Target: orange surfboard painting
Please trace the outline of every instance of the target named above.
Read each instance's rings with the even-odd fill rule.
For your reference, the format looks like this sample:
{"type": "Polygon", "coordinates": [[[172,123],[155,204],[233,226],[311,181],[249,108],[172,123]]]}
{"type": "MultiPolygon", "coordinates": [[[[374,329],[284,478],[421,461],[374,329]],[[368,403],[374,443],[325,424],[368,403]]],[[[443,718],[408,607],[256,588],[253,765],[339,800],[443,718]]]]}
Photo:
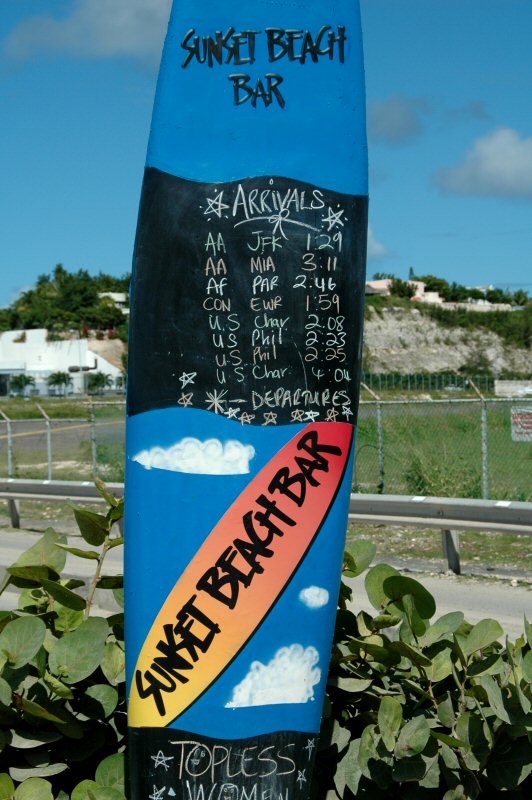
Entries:
{"type": "Polygon", "coordinates": [[[337,495],[349,459],[353,430],[349,423],[326,422],[310,424],[289,441],[249,484],[216,525],[181,576],[162,607],[141,650],[133,677],[129,701],[129,724],[133,727],[163,727],[169,725],[197,700],[231,663],[260,625],[290,581],[317,535],[337,495]]]}

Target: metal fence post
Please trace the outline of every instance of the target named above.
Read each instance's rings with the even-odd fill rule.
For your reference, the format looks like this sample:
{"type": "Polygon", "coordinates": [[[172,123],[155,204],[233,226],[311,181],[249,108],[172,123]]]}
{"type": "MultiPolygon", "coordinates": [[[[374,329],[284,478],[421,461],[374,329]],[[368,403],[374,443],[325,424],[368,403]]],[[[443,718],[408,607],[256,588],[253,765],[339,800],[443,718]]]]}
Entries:
{"type": "Polygon", "coordinates": [[[470,378],[470,384],[478,396],[481,402],[481,426],[482,448],[482,495],[483,499],[489,499],[489,469],[488,436],[488,424],[486,400],[472,379],[470,378]]]}
{"type": "Polygon", "coordinates": [[[90,423],[90,434],[91,446],[92,466],[92,470],[94,477],[97,473],[97,456],[96,433],[96,424],[95,419],[94,406],[91,401],[89,405],[90,423]]]}
{"type": "Polygon", "coordinates": [[[448,567],[455,575],[461,575],[460,555],[459,532],[455,530],[442,530],[442,541],[444,556],[447,561],[448,567]]]}
{"type": "Polygon", "coordinates": [[[51,426],[51,422],[49,417],[40,404],[36,403],[37,407],[43,416],[45,420],[47,437],[47,460],[48,464],[47,477],[48,480],[52,480],[52,447],[51,426]]]}
{"type": "Polygon", "coordinates": [[[380,478],[377,490],[379,494],[384,494],[385,486],[385,462],[384,439],[383,418],[381,400],[365,383],[361,383],[361,385],[376,401],[377,421],[378,443],[379,474],[380,478]]]}
{"type": "Polygon", "coordinates": [[[4,418],[6,422],[7,444],[7,463],[8,477],[10,478],[14,477],[13,472],[14,472],[13,465],[13,445],[12,430],[11,419],[5,414],[3,410],[0,410],[0,415],[4,418]]]}

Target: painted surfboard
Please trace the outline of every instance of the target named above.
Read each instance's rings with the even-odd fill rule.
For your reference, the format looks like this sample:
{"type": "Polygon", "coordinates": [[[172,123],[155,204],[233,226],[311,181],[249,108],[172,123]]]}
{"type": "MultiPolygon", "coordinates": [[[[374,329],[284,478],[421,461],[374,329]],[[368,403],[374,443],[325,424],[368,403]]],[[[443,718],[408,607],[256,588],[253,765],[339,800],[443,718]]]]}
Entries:
{"type": "Polygon", "coordinates": [[[361,355],[367,221],[367,165],[363,65],[359,12],[357,1],[253,0],[249,3],[182,0],[174,4],[161,64],[140,206],[133,268],[127,409],[126,525],[126,640],[131,798],[197,800],[302,800],[308,796],[320,724],[336,611],[352,473],[361,355]]]}

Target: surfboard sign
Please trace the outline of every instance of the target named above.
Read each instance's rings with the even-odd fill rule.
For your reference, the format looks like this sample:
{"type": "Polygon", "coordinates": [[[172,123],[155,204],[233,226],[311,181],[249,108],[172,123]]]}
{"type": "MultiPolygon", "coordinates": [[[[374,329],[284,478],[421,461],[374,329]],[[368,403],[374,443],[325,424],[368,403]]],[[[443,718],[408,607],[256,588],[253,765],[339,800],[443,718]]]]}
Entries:
{"type": "Polygon", "coordinates": [[[130,797],[201,800],[299,800],[308,797],[319,730],[335,619],[351,482],[361,359],[367,220],[367,166],[363,64],[359,13],[357,1],[291,3],[255,0],[250,3],[183,0],[174,4],[161,63],[141,199],[133,268],[127,401],[126,527],[125,575],[130,797]]]}

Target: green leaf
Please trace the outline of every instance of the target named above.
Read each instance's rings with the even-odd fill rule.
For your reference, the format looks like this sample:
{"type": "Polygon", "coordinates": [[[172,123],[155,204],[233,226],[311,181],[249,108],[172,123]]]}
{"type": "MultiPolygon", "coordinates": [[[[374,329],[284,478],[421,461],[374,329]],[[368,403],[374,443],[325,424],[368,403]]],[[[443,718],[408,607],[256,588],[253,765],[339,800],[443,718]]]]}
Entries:
{"type": "Polygon", "coordinates": [[[532,772],[532,748],[527,739],[522,739],[507,746],[504,752],[494,753],[490,759],[487,768],[488,777],[495,788],[501,790],[507,790],[516,789],[532,772]]]}
{"type": "Polygon", "coordinates": [[[21,784],[18,787],[15,793],[15,800],[53,800],[52,786],[49,781],[47,781],[39,777],[32,777],[27,779],[21,784]]]}
{"type": "Polygon", "coordinates": [[[101,661],[101,668],[106,678],[113,687],[125,681],[125,656],[124,649],[115,642],[111,641],[106,643],[103,657],[101,661]]]}
{"type": "Polygon", "coordinates": [[[362,776],[362,771],[359,765],[358,761],[360,745],[360,739],[351,741],[347,752],[339,763],[334,777],[335,785],[341,798],[347,785],[352,793],[356,796],[360,780],[362,776]]]}
{"type": "Polygon", "coordinates": [[[14,566],[22,567],[29,566],[45,566],[50,568],[60,575],[65,566],[66,558],[66,554],[61,551],[61,543],[66,542],[66,537],[59,534],[51,528],[48,528],[40,539],[31,547],[20,555],[14,566]]]}
{"type": "Polygon", "coordinates": [[[532,684],[532,649],[526,653],[523,659],[522,665],[523,675],[525,679],[528,683],[532,684]]]}
{"type": "Polygon", "coordinates": [[[71,800],[125,800],[123,793],[112,787],[104,787],[95,781],[85,780],[76,786],[71,795],[71,800]]]}
{"type": "Polygon", "coordinates": [[[435,655],[432,660],[432,664],[430,669],[428,672],[428,676],[432,683],[437,683],[449,676],[452,672],[451,650],[446,648],[435,655]]]}
{"type": "Polygon", "coordinates": [[[114,576],[103,576],[99,578],[97,585],[99,589],[119,589],[123,588],[124,580],[122,575],[116,575],[114,576]]]}
{"type": "Polygon", "coordinates": [[[407,722],[400,732],[395,749],[395,756],[399,759],[416,755],[423,751],[430,737],[430,728],[426,718],[420,715],[407,722]]]}
{"type": "Polygon", "coordinates": [[[363,679],[352,677],[335,676],[328,681],[328,685],[334,686],[344,691],[352,693],[357,693],[366,691],[372,684],[372,679],[363,679]]]}
{"type": "Polygon", "coordinates": [[[109,491],[104,481],[99,477],[97,475],[94,479],[94,483],[97,490],[101,496],[106,502],[109,506],[113,507],[117,507],[119,504],[119,500],[114,497],[109,491]]]}
{"type": "Polygon", "coordinates": [[[124,537],[117,537],[119,538],[112,539],[109,544],[109,549],[112,549],[116,547],[120,546],[124,544],[124,537]]]}
{"type": "Polygon", "coordinates": [[[529,647],[531,647],[532,649],[532,626],[528,621],[528,620],[525,613],[524,618],[524,625],[525,633],[529,647]]]}
{"type": "Polygon", "coordinates": [[[81,703],[80,710],[89,718],[101,720],[105,719],[111,715],[116,708],[119,697],[117,690],[106,684],[99,684],[91,686],[87,689],[81,703]]]}
{"type": "Polygon", "coordinates": [[[100,555],[97,551],[91,550],[87,550],[74,547],[66,545],[58,545],[63,549],[69,553],[84,559],[95,560],[99,559],[100,555]]]}
{"type": "Polygon", "coordinates": [[[389,649],[410,660],[414,665],[425,667],[431,667],[432,663],[431,659],[427,657],[413,647],[402,641],[393,641],[389,643],[389,649]]]}
{"type": "Polygon", "coordinates": [[[60,602],[63,606],[76,611],[80,611],[86,608],[86,602],[84,598],[57,582],[46,580],[42,580],[42,586],[54,599],[60,602]]]}
{"type": "Polygon", "coordinates": [[[44,677],[44,681],[47,686],[52,690],[52,692],[63,699],[72,699],[74,696],[70,688],[63,683],[52,675],[46,670],[44,677]]]}
{"type": "Polygon", "coordinates": [[[391,696],[384,696],[381,700],[378,712],[378,723],[380,734],[386,748],[389,752],[393,751],[396,743],[397,737],[403,718],[403,712],[401,704],[391,696]]]}
{"type": "Polygon", "coordinates": [[[427,647],[448,635],[454,633],[462,624],[464,620],[464,616],[462,612],[457,611],[446,614],[441,617],[433,623],[422,637],[420,643],[423,647],[427,647]]]}
{"type": "Polygon", "coordinates": [[[66,607],[56,600],[53,607],[53,612],[55,615],[54,625],[56,632],[70,633],[79,627],[84,620],[84,614],[82,610],[77,611],[66,607]]]}
{"type": "Polygon", "coordinates": [[[125,791],[125,766],[123,753],[116,753],[105,758],[96,769],[95,778],[98,783],[105,787],[114,788],[123,794],[125,791]]]}
{"type": "Polygon", "coordinates": [[[462,643],[462,651],[467,658],[477,651],[485,648],[492,644],[504,635],[504,631],[498,622],[493,619],[484,619],[474,625],[466,638],[462,643]]]}
{"type": "Polygon", "coordinates": [[[12,778],[17,781],[22,782],[32,778],[39,778],[50,777],[54,775],[59,774],[68,768],[65,763],[57,763],[44,766],[21,768],[17,768],[13,767],[8,770],[12,778]]]}
{"type": "Polygon", "coordinates": [[[10,706],[12,695],[12,691],[11,687],[7,681],[0,677],[0,703],[6,706],[10,706]]]}
{"type": "Polygon", "coordinates": [[[0,653],[4,654],[13,668],[17,669],[31,662],[43,644],[46,633],[46,626],[39,618],[29,617],[20,617],[8,623],[0,634],[0,653]]]}
{"type": "Polygon", "coordinates": [[[23,710],[28,714],[35,718],[42,719],[59,724],[63,721],[57,716],[36,702],[23,698],[21,702],[23,710]]]}
{"type": "Polygon", "coordinates": [[[24,729],[19,731],[13,730],[11,733],[11,746],[18,749],[33,749],[59,740],[61,737],[59,733],[52,733],[51,731],[39,730],[33,730],[29,731],[24,729]]]}
{"type": "Polygon", "coordinates": [[[486,692],[491,707],[498,718],[507,723],[511,724],[510,716],[504,702],[503,694],[498,684],[492,676],[486,674],[481,676],[479,682],[480,684],[486,692]]]}
{"type": "Polygon", "coordinates": [[[12,582],[17,586],[23,588],[29,588],[41,585],[42,580],[59,580],[59,574],[54,570],[46,566],[14,566],[6,568],[6,572],[10,574],[12,578],[12,582]]]}
{"type": "Polygon", "coordinates": [[[394,627],[401,622],[401,617],[397,615],[387,614],[380,614],[371,619],[370,624],[370,630],[373,632],[386,628],[394,627]]]}
{"type": "Polygon", "coordinates": [[[445,734],[436,730],[431,730],[431,736],[437,740],[440,741],[453,748],[463,748],[468,746],[467,742],[460,740],[455,737],[445,734]]]}
{"type": "Polygon", "coordinates": [[[112,590],[114,598],[117,604],[122,608],[124,608],[124,589],[122,588],[118,588],[112,590]]]}
{"type": "Polygon", "coordinates": [[[365,586],[368,597],[372,605],[378,610],[386,606],[389,599],[383,587],[384,581],[390,577],[399,576],[399,572],[392,567],[386,564],[378,564],[370,569],[365,578],[365,586]]]}
{"type": "Polygon", "coordinates": [[[427,770],[426,764],[420,754],[412,754],[412,757],[405,759],[401,759],[394,764],[393,773],[394,780],[401,783],[410,781],[416,783],[422,780],[427,770]]]}
{"type": "Polygon", "coordinates": [[[362,539],[357,539],[349,544],[349,548],[348,553],[352,560],[348,560],[347,568],[344,572],[349,577],[355,577],[359,575],[368,568],[376,554],[376,545],[372,542],[362,539]]]}
{"type": "Polygon", "coordinates": [[[455,716],[451,693],[447,691],[442,700],[438,703],[437,712],[437,716],[440,722],[448,728],[452,728],[455,723],[455,716]]]}
{"type": "Polygon", "coordinates": [[[405,610],[403,600],[407,596],[411,596],[416,610],[420,617],[425,620],[430,619],[434,614],[436,610],[435,600],[428,590],[420,583],[412,578],[406,577],[399,575],[393,575],[384,579],[383,584],[383,589],[386,595],[392,602],[396,606],[401,610],[405,610]]]}
{"type": "Polygon", "coordinates": [[[0,800],[11,800],[14,794],[15,788],[12,780],[7,773],[2,773],[0,776],[0,800]]]}
{"type": "Polygon", "coordinates": [[[93,546],[101,546],[104,542],[109,532],[109,524],[105,516],[82,509],[75,508],[74,515],[82,536],[87,543],[93,546]]]}
{"type": "Polygon", "coordinates": [[[67,684],[77,683],[92,674],[100,664],[104,656],[106,639],[109,633],[109,628],[106,620],[100,617],[92,617],[83,622],[76,630],[63,636],[52,648],[49,659],[49,670],[67,684]]]}

